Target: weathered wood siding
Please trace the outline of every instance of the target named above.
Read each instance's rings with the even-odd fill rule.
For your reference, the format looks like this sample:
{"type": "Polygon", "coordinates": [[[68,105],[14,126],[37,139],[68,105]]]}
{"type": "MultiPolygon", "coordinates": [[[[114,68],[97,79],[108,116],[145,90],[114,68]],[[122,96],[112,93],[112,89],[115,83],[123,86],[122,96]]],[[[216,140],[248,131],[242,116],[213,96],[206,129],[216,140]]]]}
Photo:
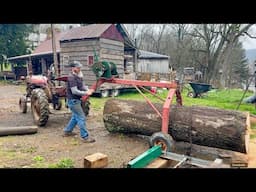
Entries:
{"type": "Polygon", "coordinates": [[[100,58],[103,60],[114,62],[117,66],[117,70],[120,76],[122,77],[124,72],[124,43],[119,41],[116,41],[108,39],[101,38],[100,41],[100,58]]]}
{"type": "Polygon", "coordinates": [[[136,51],[134,50],[125,50],[124,48],[124,55],[128,55],[132,57],[133,58],[128,59],[128,62],[132,62],[133,63],[132,68],[133,68],[132,72],[135,72],[137,68],[137,60],[136,51]]]}
{"type": "Polygon", "coordinates": [[[60,52],[61,64],[61,75],[66,75],[70,73],[70,68],[66,67],[70,61],[76,60],[80,62],[83,66],[82,71],[85,77],[85,81],[88,86],[90,86],[97,80],[89,65],[88,64],[88,56],[94,56],[94,49],[97,54],[99,59],[102,60],[110,61],[114,62],[117,66],[118,73],[122,76],[124,69],[123,62],[124,64],[124,46],[123,42],[112,40],[100,38],[101,39],[89,39],[77,41],[60,42],[61,53],[60,52]]]}
{"type": "Polygon", "coordinates": [[[147,73],[169,73],[169,63],[168,59],[138,59],[138,72],[147,73]]]}

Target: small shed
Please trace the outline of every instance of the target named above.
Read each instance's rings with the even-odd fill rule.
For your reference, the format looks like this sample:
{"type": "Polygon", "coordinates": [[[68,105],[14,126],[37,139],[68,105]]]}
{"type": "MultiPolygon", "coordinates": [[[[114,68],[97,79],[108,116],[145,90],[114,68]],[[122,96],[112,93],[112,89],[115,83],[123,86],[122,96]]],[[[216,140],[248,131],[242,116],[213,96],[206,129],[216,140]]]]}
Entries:
{"type": "Polygon", "coordinates": [[[169,56],[156,53],[142,50],[139,50],[138,53],[138,59],[137,70],[138,74],[137,75],[139,79],[149,80],[154,79],[158,81],[161,80],[169,80],[170,76],[169,61],[169,56]]]}

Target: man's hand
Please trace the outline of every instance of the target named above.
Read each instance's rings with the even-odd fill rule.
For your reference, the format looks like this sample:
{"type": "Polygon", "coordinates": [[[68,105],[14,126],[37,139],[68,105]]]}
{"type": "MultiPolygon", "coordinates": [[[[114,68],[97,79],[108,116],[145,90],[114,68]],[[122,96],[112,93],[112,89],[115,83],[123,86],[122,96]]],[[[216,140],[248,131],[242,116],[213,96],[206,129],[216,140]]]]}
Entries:
{"type": "Polygon", "coordinates": [[[94,91],[93,89],[89,89],[86,91],[86,95],[92,95],[94,91]]]}

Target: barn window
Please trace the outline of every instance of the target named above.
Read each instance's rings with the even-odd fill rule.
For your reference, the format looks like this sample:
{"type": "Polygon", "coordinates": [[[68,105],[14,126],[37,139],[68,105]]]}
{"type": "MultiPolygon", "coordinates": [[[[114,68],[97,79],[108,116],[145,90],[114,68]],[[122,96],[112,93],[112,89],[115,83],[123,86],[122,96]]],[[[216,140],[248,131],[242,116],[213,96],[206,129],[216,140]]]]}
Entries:
{"type": "Polygon", "coordinates": [[[92,56],[88,56],[88,63],[89,67],[91,65],[93,65],[94,61],[94,57],[92,56]]]}

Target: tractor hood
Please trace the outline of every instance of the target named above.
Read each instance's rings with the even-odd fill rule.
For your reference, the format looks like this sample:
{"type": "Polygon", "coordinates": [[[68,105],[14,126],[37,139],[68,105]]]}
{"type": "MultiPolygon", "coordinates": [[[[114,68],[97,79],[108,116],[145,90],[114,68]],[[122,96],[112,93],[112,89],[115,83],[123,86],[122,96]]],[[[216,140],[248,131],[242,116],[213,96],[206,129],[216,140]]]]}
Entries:
{"type": "Polygon", "coordinates": [[[47,84],[47,77],[40,75],[32,75],[30,79],[29,80],[30,83],[33,84],[47,84]]]}

